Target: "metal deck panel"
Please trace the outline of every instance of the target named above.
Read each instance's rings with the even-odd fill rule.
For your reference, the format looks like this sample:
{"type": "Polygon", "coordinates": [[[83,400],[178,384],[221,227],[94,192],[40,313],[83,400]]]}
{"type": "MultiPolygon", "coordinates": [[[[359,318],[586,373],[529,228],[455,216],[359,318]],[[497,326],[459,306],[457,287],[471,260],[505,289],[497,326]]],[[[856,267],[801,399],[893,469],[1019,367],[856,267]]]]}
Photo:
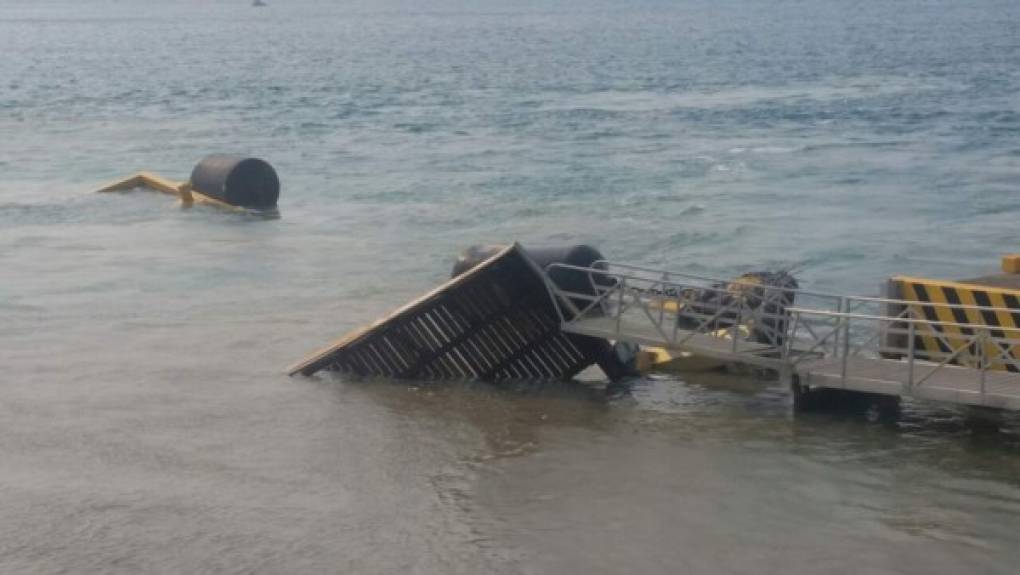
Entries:
{"type": "Polygon", "coordinates": [[[847,378],[843,381],[841,360],[837,358],[810,360],[799,363],[795,368],[803,383],[813,386],[882,394],[908,396],[929,400],[1015,410],[1020,409],[1020,374],[986,371],[985,394],[981,394],[980,371],[965,367],[946,365],[935,370],[936,364],[925,362],[914,362],[914,385],[906,384],[910,378],[909,365],[906,361],[858,357],[847,359],[847,378]],[[929,373],[931,377],[917,383],[929,373]]]}

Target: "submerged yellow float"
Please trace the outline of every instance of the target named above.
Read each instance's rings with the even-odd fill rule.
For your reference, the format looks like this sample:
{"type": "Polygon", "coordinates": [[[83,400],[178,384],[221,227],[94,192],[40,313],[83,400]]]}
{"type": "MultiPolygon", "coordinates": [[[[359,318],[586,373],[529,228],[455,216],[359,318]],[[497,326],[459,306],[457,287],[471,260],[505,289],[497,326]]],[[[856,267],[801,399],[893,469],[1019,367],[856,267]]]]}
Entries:
{"type": "Polygon", "coordinates": [[[256,158],[218,154],[205,157],[195,167],[188,181],[172,180],[148,171],[140,172],[102,187],[97,192],[102,193],[147,188],[177,196],[184,206],[194,203],[207,204],[233,210],[257,210],[262,211],[275,209],[280,191],[280,182],[275,170],[266,161],[256,158]]]}

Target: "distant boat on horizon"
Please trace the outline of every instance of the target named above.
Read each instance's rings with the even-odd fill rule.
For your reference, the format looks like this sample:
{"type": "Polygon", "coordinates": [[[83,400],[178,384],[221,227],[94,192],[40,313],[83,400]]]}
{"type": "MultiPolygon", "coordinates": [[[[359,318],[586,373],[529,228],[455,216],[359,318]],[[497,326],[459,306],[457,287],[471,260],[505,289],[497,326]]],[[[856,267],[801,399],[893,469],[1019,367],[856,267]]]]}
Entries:
{"type": "Polygon", "coordinates": [[[262,0],[253,0],[252,6],[255,7],[265,7],[269,5],[262,0]]]}

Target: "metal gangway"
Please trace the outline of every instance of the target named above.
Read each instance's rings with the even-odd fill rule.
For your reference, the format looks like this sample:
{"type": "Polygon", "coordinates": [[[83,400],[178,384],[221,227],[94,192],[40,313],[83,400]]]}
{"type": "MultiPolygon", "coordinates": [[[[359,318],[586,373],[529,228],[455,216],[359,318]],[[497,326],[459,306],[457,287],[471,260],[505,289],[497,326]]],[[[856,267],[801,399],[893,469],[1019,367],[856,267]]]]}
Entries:
{"type": "Polygon", "coordinates": [[[687,352],[731,363],[773,370],[796,390],[826,388],[1020,411],[1020,330],[1005,329],[989,319],[1020,313],[1014,309],[860,296],[835,295],[787,287],[771,286],[745,279],[727,280],[604,261],[585,267],[554,263],[545,269],[546,284],[565,332],[687,352]],[[947,310],[957,322],[938,319],[947,310]]]}

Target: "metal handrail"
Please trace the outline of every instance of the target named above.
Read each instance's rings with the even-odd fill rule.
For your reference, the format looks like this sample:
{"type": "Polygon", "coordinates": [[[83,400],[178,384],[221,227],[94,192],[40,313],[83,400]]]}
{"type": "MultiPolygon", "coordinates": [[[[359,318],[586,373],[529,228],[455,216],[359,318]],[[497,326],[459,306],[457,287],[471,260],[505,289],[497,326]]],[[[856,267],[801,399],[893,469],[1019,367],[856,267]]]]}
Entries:
{"type": "MultiPolygon", "coordinates": [[[[857,357],[863,350],[884,333],[907,334],[906,346],[878,344],[871,350],[880,353],[891,353],[902,357],[907,364],[908,371],[906,384],[908,389],[920,386],[940,370],[958,361],[967,361],[962,367],[976,370],[980,386],[979,391],[983,396],[986,391],[985,383],[987,372],[1011,366],[1020,371],[1020,361],[1009,351],[1015,346],[1020,344],[1020,340],[992,335],[991,331],[1004,331],[992,326],[950,322],[939,322],[923,319],[898,316],[874,316],[862,314],[822,312],[800,308],[788,308],[795,318],[792,338],[796,337],[797,326],[805,325],[802,321],[803,315],[816,315],[836,323],[832,330],[819,336],[812,333],[814,345],[809,351],[824,346],[826,340],[841,331],[849,338],[850,325],[853,320],[895,324],[906,324],[909,328],[879,331],[863,343],[852,347],[844,345],[843,351],[836,349],[834,354],[840,362],[841,379],[845,380],[849,369],[848,362],[851,357],[857,357]],[[925,350],[925,358],[938,362],[923,361],[918,357],[916,347],[917,325],[927,325],[938,324],[972,331],[947,334],[939,338],[948,350],[936,352],[925,350]],[[915,378],[916,366],[919,362],[929,370],[919,378],[915,378]],[[985,352],[989,343],[992,347],[992,356],[985,352]],[[969,356],[964,360],[960,359],[965,355],[969,356]]],[[[799,363],[803,358],[793,360],[793,365],[799,363]]]]}
{"type": "Polygon", "coordinates": [[[899,305],[903,305],[957,309],[985,311],[999,311],[1009,313],[1016,313],[1020,310],[1006,307],[986,306],[963,304],[957,304],[946,302],[929,302],[917,300],[911,300],[897,299],[873,296],[844,296],[850,301],[899,305]]]}
{"type": "Polygon", "coordinates": [[[554,301],[566,300],[592,302],[568,319],[560,314],[564,325],[581,321],[596,308],[614,320],[616,338],[626,337],[622,321],[625,314],[644,315],[666,346],[683,346],[695,333],[712,334],[722,326],[733,340],[733,357],[755,352],[739,348],[738,323],[754,324],[756,332],[772,343],[781,372],[792,373],[795,366],[813,357],[837,360],[842,382],[855,373],[849,359],[869,356],[890,361],[904,361],[907,366],[906,385],[909,389],[925,383],[939,370],[954,363],[973,370],[984,394],[986,371],[1006,369],[1020,371],[1020,360],[1012,351],[1020,346],[1020,328],[927,318],[920,310],[938,308],[1013,315],[1020,311],[1003,307],[931,302],[868,296],[845,296],[765,284],[740,279],[726,280],[606,261],[587,267],[556,263],[546,267],[547,286],[554,301]],[[547,275],[558,269],[585,273],[591,288],[588,294],[560,288],[547,275]],[[935,349],[921,347],[919,336],[936,339],[941,346],[935,349]],[[809,300],[806,304],[785,306],[791,296],[809,300]],[[904,308],[895,315],[884,312],[890,305],[904,308]],[[676,309],[666,310],[665,302],[676,302],[676,309]],[[733,290],[732,286],[744,286],[755,291],[733,290]],[[705,293],[723,295],[728,297],[704,298],[705,293]],[[680,337],[681,319],[685,323],[680,337]],[[883,311],[873,312],[879,304],[883,311]]]}
{"type": "MultiPolygon", "coordinates": [[[[629,279],[644,282],[674,286],[682,288],[728,292],[726,287],[703,286],[691,285],[663,279],[654,279],[632,274],[627,274],[589,267],[576,266],[571,264],[553,263],[544,268],[547,273],[553,269],[562,269],[588,273],[590,278],[595,275],[621,279],[629,279]]],[[[836,299],[845,298],[845,296],[834,296],[826,294],[817,294],[797,289],[743,281],[734,281],[716,280],[708,278],[696,278],[706,281],[712,281],[718,283],[743,285],[768,292],[773,291],[784,293],[802,294],[836,299]]],[[[593,288],[598,289],[597,283],[593,288]]],[[[601,286],[607,288],[610,286],[601,286]]]]}
{"type": "MultiPolygon", "coordinates": [[[[774,287],[778,288],[778,286],[768,286],[748,280],[742,280],[738,278],[728,280],[720,279],[715,277],[692,274],[685,272],[677,272],[621,263],[608,260],[597,260],[591,266],[601,265],[612,266],[638,271],[665,274],[678,277],[718,283],[745,285],[751,287],[774,287]]],[[[807,290],[799,288],[780,288],[791,292],[818,297],[837,299],[843,298],[847,296],[837,294],[807,290]]],[[[550,264],[558,266],[559,264],[550,264]]],[[[602,270],[610,273],[608,270],[602,270]]]]}
{"type": "Polygon", "coordinates": [[[786,310],[791,313],[798,313],[804,315],[838,317],[894,323],[910,323],[974,329],[1020,332],[1020,328],[1014,328],[995,326],[990,326],[986,324],[976,324],[946,321],[942,320],[931,320],[920,318],[908,318],[896,316],[882,316],[841,312],[830,312],[826,310],[817,310],[795,307],[787,307],[786,310]]]}
{"type": "MultiPolygon", "coordinates": [[[[789,306],[785,308],[786,312],[819,317],[840,317],[881,322],[907,324],[911,323],[976,330],[991,329],[1006,332],[1020,331],[1020,328],[1014,328],[962,322],[893,316],[885,316],[789,306]]],[[[724,287],[702,286],[692,286],[664,280],[654,280],[633,275],[564,264],[551,264],[547,269],[554,268],[593,272],[620,280],[632,280],[724,294],[735,295],[724,287]]],[[[878,303],[892,303],[906,306],[917,305],[929,305],[925,302],[919,302],[886,298],[865,298],[853,296],[846,296],[845,301],[862,301],[878,303]]],[[[594,295],[564,290],[554,285],[556,295],[595,302],[601,300],[606,301],[606,293],[594,295]]],[[[987,306],[957,306],[945,303],[945,307],[953,307],[1010,313],[1015,313],[1017,310],[987,306]]],[[[747,284],[767,292],[777,292],[781,294],[795,290],[780,287],[757,284],[747,284]]],[[[596,285],[595,291],[614,292],[622,288],[618,283],[610,286],[596,285]]],[[[784,314],[771,314],[763,312],[758,316],[773,319],[784,319],[784,314]]],[[[682,296],[667,296],[662,299],[676,300],[679,304],[683,300],[682,296]]],[[[698,306],[711,306],[711,302],[697,301],[698,306]]],[[[767,299],[767,294],[761,299],[767,299]]]]}
{"type": "MultiPolygon", "coordinates": [[[[780,349],[778,342],[785,336],[786,329],[777,329],[776,325],[783,325],[789,318],[788,314],[768,312],[768,306],[786,299],[790,290],[777,289],[773,286],[748,284],[759,290],[753,298],[759,303],[753,307],[747,306],[747,294],[735,293],[723,286],[691,286],[670,282],[668,278],[650,278],[600,269],[584,268],[567,264],[553,264],[546,267],[549,272],[556,268],[588,272],[592,294],[563,289],[550,280],[546,285],[555,301],[581,300],[591,302],[568,320],[560,313],[562,323],[567,324],[581,321],[588,312],[596,308],[597,302],[615,302],[616,308],[609,313],[616,318],[613,333],[620,337],[622,316],[631,309],[640,309],[665,344],[673,346],[682,345],[699,333],[707,334],[716,331],[716,321],[726,317],[735,353],[740,352],[738,324],[753,320],[757,333],[773,344],[769,349],[780,349]],[[694,294],[703,294],[707,292],[716,292],[730,297],[706,301],[693,299],[694,294]],[[648,294],[647,289],[661,287],[665,289],[678,288],[677,293],[661,297],[648,294]],[[683,337],[678,339],[679,318],[686,318],[695,323],[694,327],[685,327],[683,337]],[[659,302],[663,300],[676,302],[677,309],[667,315],[659,302]],[[613,282],[600,284],[594,281],[596,275],[611,278],[613,282]],[[643,284],[646,288],[630,285],[629,280],[643,284]],[[667,320],[673,323],[670,330],[667,326],[667,320]],[[728,318],[731,313],[736,319],[728,318]]],[[[762,351],[760,347],[755,347],[756,352],[762,351]]]]}
{"type": "MultiPolygon", "coordinates": [[[[551,288],[553,294],[563,298],[578,299],[593,302],[584,308],[574,319],[580,319],[588,311],[594,309],[594,303],[601,301],[608,301],[611,295],[619,293],[627,293],[627,289],[636,289],[632,286],[626,286],[622,281],[616,285],[607,287],[598,295],[593,295],[586,293],[566,290],[557,286],[551,288]]],[[[718,307],[718,302],[690,300],[681,296],[665,298],[678,304],[694,304],[711,309],[718,307]]],[[[701,317],[714,317],[719,314],[713,314],[709,312],[701,312],[683,307],[672,313],[695,319],[701,317]]],[[[782,313],[772,313],[760,311],[760,307],[754,310],[754,319],[771,319],[780,321],[789,319],[789,315],[782,313]]],[[[741,301],[737,299],[722,307],[732,307],[741,301]]],[[[640,299],[641,292],[633,292],[632,297],[640,299]]],[[[766,303],[775,303],[767,297],[760,298],[766,303]]],[[[720,289],[719,292],[729,295],[738,295],[720,289]]],[[[568,322],[575,320],[563,320],[568,322]]]]}
{"type": "MultiPolygon", "coordinates": [[[[601,275],[616,279],[628,279],[655,284],[678,287],[683,290],[711,291],[731,295],[735,295],[724,286],[702,285],[696,285],[661,279],[654,279],[638,275],[608,271],[565,264],[554,263],[546,267],[547,272],[553,268],[587,272],[591,275],[601,275]]],[[[799,293],[796,289],[774,285],[769,285],[758,283],[745,283],[747,285],[766,292],[776,292],[782,294],[791,293],[795,294],[799,293]]],[[[594,291],[613,290],[616,284],[607,285],[595,283],[592,286],[594,291]]],[[[558,290],[562,291],[561,287],[556,286],[558,290]]],[[[632,285],[630,289],[637,290],[632,285]]],[[[665,296],[670,299],[675,296],[665,296]]],[[[579,295],[581,293],[573,293],[579,295]]]]}
{"type": "MultiPolygon", "coordinates": [[[[923,307],[930,307],[984,311],[999,311],[1009,313],[1019,313],[1017,309],[1005,307],[987,306],[946,302],[929,302],[918,300],[898,299],[879,296],[851,295],[842,295],[799,288],[780,288],[776,286],[770,286],[783,290],[806,295],[825,298],[844,299],[851,302],[895,304],[900,305],[915,305],[923,307]]],[[[708,276],[704,276],[682,272],[667,271],[606,260],[597,260],[593,265],[606,265],[639,271],[667,274],[679,277],[711,282],[744,285],[754,287],[769,287],[762,284],[737,278],[729,280],[724,280],[708,276]]],[[[598,270],[603,273],[612,274],[616,273],[608,270],[598,270]]],[[[551,264],[557,266],[561,264],[551,264]]]]}

